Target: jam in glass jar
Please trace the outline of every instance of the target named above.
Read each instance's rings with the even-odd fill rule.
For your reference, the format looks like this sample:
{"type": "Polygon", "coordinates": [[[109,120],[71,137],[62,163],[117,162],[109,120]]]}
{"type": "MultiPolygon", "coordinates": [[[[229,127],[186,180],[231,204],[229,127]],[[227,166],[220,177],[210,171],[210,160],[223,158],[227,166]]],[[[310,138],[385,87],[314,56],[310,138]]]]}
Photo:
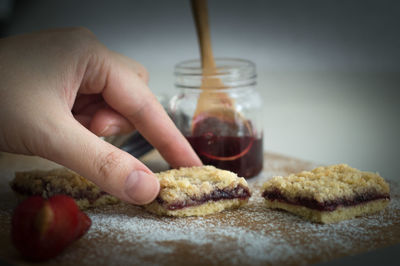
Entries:
{"type": "Polygon", "coordinates": [[[256,89],[256,71],[255,64],[248,60],[224,58],[216,58],[216,69],[209,73],[203,73],[200,60],[192,60],[181,62],[175,66],[175,84],[179,92],[170,100],[169,112],[176,125],[181,131],[205,165],[213,165],[218,168],[229,170],[236,173],[241,177],[250,178],[259,174],[263,166],[263,141],[262,114],[261,109],[262,103],[261,98],[256,89]]]}

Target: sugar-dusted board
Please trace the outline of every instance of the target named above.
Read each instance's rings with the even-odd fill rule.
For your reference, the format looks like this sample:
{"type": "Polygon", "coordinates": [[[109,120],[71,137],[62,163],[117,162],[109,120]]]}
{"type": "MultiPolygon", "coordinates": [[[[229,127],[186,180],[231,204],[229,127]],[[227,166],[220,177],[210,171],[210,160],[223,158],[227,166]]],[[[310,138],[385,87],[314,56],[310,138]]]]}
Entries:
{"type": "MultiPolygon", "coordinates": [[[[335,224],[327,225],[313,224],[285,212],[265,209],[260,194],[260,186],[265,180],[274,175],[283,175],[313,168],[314,164],[301,160],[270,153],[266,153],[264,159],[264,169],[261,175],[248,181],[254,194],[248,205],[241,209],[203,217],[175,218],[165,217],[161,218],[147,213],[140,207],[123,204],[87,211],[93,222],[93,226],[87,234],[58,257],[42,265],[143,265],[149,264],[164,265],[227,265],[308,264],[326,261],[391,245],[400,242],[400,184],[389,179],[392,200],[388,208],[380,213],[335,224]]],[[[12,246],[9,239],[11,213],[16,203],[8,184],[15,170],[26,170],[36,168],[47,169],[55,166],[49,162],[36,158],[4,154],[0,154],[0,259],[18,265],[31,265],[21,259],[12,246]]],[[[155,152],[142,158],[154,170],[166,170],[167,166],[155,152]]]]}

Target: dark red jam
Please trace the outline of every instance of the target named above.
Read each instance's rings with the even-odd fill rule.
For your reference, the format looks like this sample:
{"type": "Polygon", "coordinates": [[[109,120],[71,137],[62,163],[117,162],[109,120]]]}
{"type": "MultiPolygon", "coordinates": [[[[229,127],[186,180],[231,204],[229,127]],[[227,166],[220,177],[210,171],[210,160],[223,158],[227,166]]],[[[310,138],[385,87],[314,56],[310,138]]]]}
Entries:
{"type": "Polygon", "coordinates": [[[283,196],[279,190],[274,190],[272,191],[267,191],[263,192],[262,196],[266,199],[272,200],[276,200],[282,202],[297,205],[304,206],[308,208],[317,210],[322,211],[333,211],[339,207],[342,206],[346,207],[350,206],[354,206],[360,204],[370,201],[381,199],[386,199],[390,200],[390,195],[386,195],[378,194],[373,192],[367,193],[361,195],[357,195],[351,199],[347,198],[339,198],[335,200],[331,200],[323,202],[318,202],[317,200],[309,198],[297,198],[294,200],[289,200],[283,196]]]}
{"type": "Polygon", "coordinates": [[[263,141],[262,137],[254,137],[250,122],[245,123],[229,122],[213,117],[208,117],[195,124],[193,131],[193,135],[186,137],[193,148],[205,165],[213,165],[218,168],[232,171],[236,173],[239,177],[250,178],[259,174],[263,166],[263,141]]]}
{"type": "Polygon", "coordinates": [[[69,190],[62,187],[60,187],[56,188],[51,186],[49,182],[43,182],[42,187],[43,185],[43,192],[37,193],[32,192],[29,188],[18,186],[14,183],[11,184],[11,188],[16,192],[24,196],[43,196],[43,194],[47,195],[46,198],[57,194],[61,194],[69,196],[77,200],[88,199],[89,203],[93,203],[101,197],[108,194],[107,192],[101,191],[98,193],[93,193],[90,191],[85,190],[81,190],[73,195],[69,190]]]}
{"type": "MultiPolygon", "coordinates": [[[[186,207],[195,206],[202,204],[209,201],[216,201],[230,199],[234,199],[236,198],[244,200],[251,196],[249,189],[240,185],[233,189],[222,189],[224,190],[218,189],[213,191],[209,194],[204,195],[198,198],[190,198],[184,201],[174,202],[167,205],[166,208],[170,210],[174,210],[181,209],[186,207]]],[[[157,197],[156,200],[159,204],[165,204],[165,201],[159,197],[157,197]]]]}

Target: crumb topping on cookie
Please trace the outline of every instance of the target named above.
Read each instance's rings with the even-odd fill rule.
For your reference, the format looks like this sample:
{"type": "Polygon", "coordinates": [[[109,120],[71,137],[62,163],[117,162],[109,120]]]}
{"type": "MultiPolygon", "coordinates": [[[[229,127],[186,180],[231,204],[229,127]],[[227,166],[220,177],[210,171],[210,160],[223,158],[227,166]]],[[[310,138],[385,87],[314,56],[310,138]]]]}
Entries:
{"type": "Polygon", "coordinates": [[[311,171],[304,171],[297,174],[292,174],[286,177],[278,176],[271,179],[264,183],[263,188],[264,193],[276,191],[279,191],[281,195],[290,200],[295,200],[299,198],[305,198],[314,199],[319,202],[331,201],[337,199],[350,198],[367,193],[372,193],[382,195],[389,195],[389,185],[379,174],[370,172],[364,172],[354,168],[350,167],[346,164],[339,164],[325,167],[319,167],[311,171]]]}
{"type": "Polygon", "coordinates": [[[39,170],[23,172],[16,172],[15,177],[10,184],[13,190],[23,195],[39,195],[48,198],[57,194],[65,194],[77,199],[83,198],[96,199],[104,193],[95,184],[72,171],[65,168],[61,168],[48,171],[39,170]]]}
{"type": "Polygon", "coordinates": [[[172,202],[183,201],[189,198],[200,198],[204,195],[211,194],[213,191],[232,190],[239,186],[248,189],[247,183],[244,178],[239,178],[236,174],[229,171],[217,169],[213,166],[203,166],[199,167],[183,167],[179,169],[174,169],[156,174],[160,182],[160,193],[158,197],[165,202],[172,202]]]}

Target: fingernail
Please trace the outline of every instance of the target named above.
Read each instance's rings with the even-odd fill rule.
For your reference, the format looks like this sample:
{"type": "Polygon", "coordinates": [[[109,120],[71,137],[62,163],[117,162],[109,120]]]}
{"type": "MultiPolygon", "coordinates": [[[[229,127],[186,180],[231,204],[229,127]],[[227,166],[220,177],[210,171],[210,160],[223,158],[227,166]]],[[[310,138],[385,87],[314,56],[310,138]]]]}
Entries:
{"type": "Polygon", "coordinates": [[[131,199],[134,204],[146,204],[152,201],[158,195],[159,187],[159,182],[157,178],[153,175],[147,173],[143,171],[134,171],[129,174],[126,180],[125,185],[125,194],[131,199]]]}
{"type": "Polygon", "coordinates": [[[100,133],[100,135],[105,136],[110,136],[115,135],[119,133],[120,133],[121,130],[120,127],[112,125],[107,127],[100,133]]]}

